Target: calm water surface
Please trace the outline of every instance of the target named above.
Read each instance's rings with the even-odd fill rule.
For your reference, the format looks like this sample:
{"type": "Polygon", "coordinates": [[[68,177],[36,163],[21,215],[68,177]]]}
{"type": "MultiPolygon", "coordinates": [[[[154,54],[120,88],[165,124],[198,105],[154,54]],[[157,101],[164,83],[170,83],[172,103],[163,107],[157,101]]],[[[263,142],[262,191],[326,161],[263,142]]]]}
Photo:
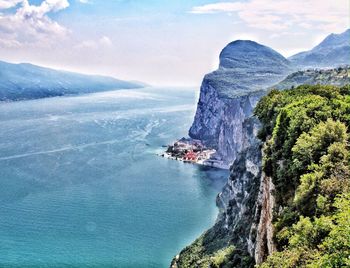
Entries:
{"type": "Polygon", "coordinates": [[[0,103],[0,267],[168,267],[171,258],[181,249],[214,223],[216,215],[215,198],[227,178],[227,171],[208,169],[161,158],[156,155],[162,150],[161,146],[186,135],[194,114],[197,92],[193,89],[149,88],[138,90],[125,90],[74,97],[66,97],[8,103],[0,103]]]}

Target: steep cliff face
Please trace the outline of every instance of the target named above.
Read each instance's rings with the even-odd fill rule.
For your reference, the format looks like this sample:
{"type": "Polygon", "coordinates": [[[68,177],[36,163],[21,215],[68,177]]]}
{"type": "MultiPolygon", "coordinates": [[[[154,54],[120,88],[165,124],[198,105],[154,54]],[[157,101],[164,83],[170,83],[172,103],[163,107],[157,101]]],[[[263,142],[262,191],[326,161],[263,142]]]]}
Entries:
{"type": "MultiPolygon", "coordinates": [[[[219,217],[224,223],[223,228],[227,229],[230,235],[231,242],[239,249],[235,258],[250,255],[256,264],[260,264],[271,254],[277,250],[273,238],[274,230],[272,222],[273,218],[273,211],[275,204],[274,192],[275,188],[271,178],[267,176],[261,170],[263,155],[262,144],[256,137],[260,124],[255,117],[252,117],[245,121],[244,127],[248,127],[247,135],[244,140],[248,146],[240,154],[234,163],[232,164],[230,177],[222,192],[218,196],[217,201],[217,205],[222,209],[219,217]]],[[[241,262],[237,267],[248,267],[245,263],[241,262]]]]}
{"type": "Polygon", "coordinates": [[[265,94],[265,89],[284,78],[290,71],[289,62],[279,54],[271,49],[251,41],[246,41],[238,40],[227,45],[220,54],[220,62],[219,69],[205,76],[201,87],[200,96],[194,121],[192,126],[188,134],[193,138],[202,140],[205,144],[217,150],[215,157],[222,166],[228,168],[233,162],[241,151],[245,148],[243,139],[245,135],[243,125],[246,119],[250,117],[257,102],[261,96],[265,94]]]}
{"type": "Polygon", "coordinates": [[[260,97],[264,95],[265,91],[260,91],[249,93],[245,95],[234,98],[224,98],[220,97],[217,90],[205,79],[202,86],[196,114],[194,122],[190,130],[190,136],[193,138],[200,139],[208,146],[216,149],[217,153],[214,157],[217,161],[217,165],[228,169],[240,152],[248,146],[244,141],[245,129],[242,127],[246,119],[250,117],[256,104],[260,97]]]}
{"type": "Polygon", "coordinates": [[[249,236],[251,229],[255,222],[259,221],[259,215],[254,213],[257,207],[256,199],[258,199],[261,175],[262,156],[261,151],[261,142],[255,137],[260,125],[258,121],[255,117],[250,117],[244,121],[243,126],[244,131],[243,144],[243,149],[236,158],[231,167],[230,177],[222,191],[217,198],[217,204],[220,209],[219,219],[223,222],[223,228],[227,229],[230,236],[230,240],[240,252],[248,252],[248,245],[254,248],[255,243],[253,235],[249,236]]]}
{"type": "Polygon", "coordinates": [[[270,49],[251,41],[236,41],[228,45],[220,55],[220,65],[218,70],[205,76],[202,85],[195,119],[189,133],[191,137],[202,140],[206,144],[217,150],[216,158],[225,166],[230,166],[230,176],[224,188],[217,198],[217,202],[220,212],[215,225],[211,228],[173,259],[172,267],[252,267],[257,263],[261,263],[272,253],[276,250],[273,237],[274,231],[272,224],[276,190],[271,178],[261,171],[263,155],[262,144],[257,137],[257,133],[260,127],[259,121],[252,115],[254,107],[261,96],[265,94],[265,89],[277,84],[277,89],[286,89],[289,85],[297,86],[307,81],[312,84],[330,84],[341,85],[349,82],[349,71],[347,67],[323,71],[304,71],[291,74],[286,80],[282,79],[291,72],[288,63],[282,56],[270,49]]]}
{"type": "Polygon", "coordinates": [[[234,161],[230,169],[230,176],[223,190],[217,197],[217,202],[220,212],[215,225],[206,232],[191,245],[184,249],[172,262],[172,267],[246,267],[251,267],[255,264],[254,255],[257,233],[257,231],[251,231],[259,225],[260,216],[263,212],[262,202],[257,203],[258,197],[263,192],[260,188],[260,184],[262,176],[261,171],[262,160],[261,149],[262,144],[256,137],[260,124],[255,117],[251,116],[244,120],[242,124],[242,149],[234,161]],[[226,266],[218,265],[221,259],[226,266]],[[218,261],[216,256],[220,256],[218,261]],[[251,248],[251,252],[247,249],[251,248]]]}
{"type": "MultiPolygon", "coordinates": [[[[231,166],[231,174],[224,189],[217,197],[217,205],[221,209],[216,224],[190,246],[183,250],[177,258],[173,260],[173,267],[208,267],[216,256],[225,254],[225,263],[234,267],[251,267],[254,263],[254,251],[258,232],[251,231],[254,226],[258,229],[261,214],[265,212],[262,202],[256,202],[258,198],[261,179],[261,143],[257,137],[260,124],[253,115],[253,111],[259,99],[266,93],[266,89],[280,81],[291,71],[288,61],[279,54],[271,49],[251,41],[235,41],[226,46],[220,55],[220,65],[218,70],[205,76],[201,88],[200,96],[194,121],[189,133],[192,138],[199,139],[209,146],[217,150],[215,157],[223,168],[231,166]],[[235,250],[230,250],[233,245],[235,250]]],[[[261,230],[259,237],[263,235],[261,230]]]]}
{"type": "Polygon", "coordinates": [[[273,239],[274,232],[274,228],[272,223],[273,219],[273,210],[275,206],[275,199],[273,194],[275,189],[274,185],[271,178],[262,173],[260,179],[260,187],[255,209],[255,215],[254,220],[251,226],[248,241],[248,250],[250,255],[254,257],[256,264],[260,264],[271,254],[276,251],[276,246],[273,239]]]}

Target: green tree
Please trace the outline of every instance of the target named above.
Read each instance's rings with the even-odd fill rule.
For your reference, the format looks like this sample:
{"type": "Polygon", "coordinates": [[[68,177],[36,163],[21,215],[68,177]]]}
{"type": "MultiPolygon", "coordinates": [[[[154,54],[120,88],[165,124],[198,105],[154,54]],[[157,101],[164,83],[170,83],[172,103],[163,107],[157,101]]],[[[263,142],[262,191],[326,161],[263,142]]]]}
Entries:
{"type": "Polygon", "coordinates": [[[255,113],[263,124],[260,136],[265,143],[264,158],[264,170],[267,175],[272,177],[276,189],[275,193],[276,203],[274,217],[275,235],[278,251],[272,254],[260,267],[350,267],[350,185],[349,140],[348,128],[350,123],[350,86],[340,88],[331,86],[309,86],[305,85],[294,89],[283,91],[272,91],[258,103],[255,113]]]}

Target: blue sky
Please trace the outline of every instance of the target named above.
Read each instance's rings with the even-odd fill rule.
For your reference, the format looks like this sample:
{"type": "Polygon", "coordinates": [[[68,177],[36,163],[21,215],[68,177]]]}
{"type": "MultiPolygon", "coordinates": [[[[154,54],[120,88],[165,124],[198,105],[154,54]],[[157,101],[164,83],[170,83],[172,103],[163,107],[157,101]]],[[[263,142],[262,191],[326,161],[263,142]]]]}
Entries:
{"type": "Polygon", "coordinates": [[[228,43],[236,39],[251,39],[274,48],[285,56],[289,56],[297,52],[311,48],[332,32],[344,32],[349,26],[349,0],[242,0],[238,1],[190,0],[37,0],[0,0],[0,59],[15,62],[29,62],[51,67],[89,73],[111,75],[122,79],[143,81],[156,85],[192,86],[199,85],[204,74],[215,69],[218,63],[218,53],[228,43]]]}

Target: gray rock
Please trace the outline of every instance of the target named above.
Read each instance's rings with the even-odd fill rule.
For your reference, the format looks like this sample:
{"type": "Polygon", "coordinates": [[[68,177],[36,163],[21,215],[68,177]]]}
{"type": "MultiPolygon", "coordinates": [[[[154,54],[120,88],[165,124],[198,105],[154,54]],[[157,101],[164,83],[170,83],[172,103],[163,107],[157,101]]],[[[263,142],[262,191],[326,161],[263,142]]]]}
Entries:
{"type": "Polygon", "coordinates": [[[193,138],[202,140],[206,145],[217,150],[216,158],[222,162],[224,167],[229,167],[240,152],[250,145],[243,142],[244,131],[243,122],[253,114],[253,110],[257,102],[266,92],[267,88],[283,79],[291,70],[289,66],[289,62],[281,55],[269,48],[256,43],[257,42],[239,40],[231,43],[224,48],[220,55],[220,65],[218,70],[205,76],[201,87],[200,96],[194,121],[188,134],[193,138]]]}
{"type": "MultiPolygon", "coordinates": [[[[348,67],[320,72],[319,70],[303,71],[292,74],[294,67],[282,56],[271,49],[250,41],[235,41],[226,46],[220,55],[220,64],[219,69],[205,76],[201,87],[200,96],[194,121],[190,129],[189,134],[192,138],[199,139],[206,145],[217,150],[216,158],[222,162],[222,166],[230,167],[230,175],[224,188],[217,196],[217,202],[220,212],[215,225],[201,236],[203,252],[198,256],[196,242],[183,250],[173,262],[179,264],[177,267],[182,267],[182,263],[190,263],[195,255],[195,259],[209,257],[217,251],[230,245],[234,245],[236,250],[230,261],[231,267],[253,267],[254,263],[260,263],[275,250],[273,239],[272,213],[274,206],[274,186],[270,178],[265,176],[262,171],[262,145],[257,136],[260,125],[257,119],[253,115],[253,111],[259,99],[275,84],[280,89],[296,86],[307,81],[314,84],[322,82],[338,85],[346,83],[349,79],[348,67]],[[287,79],[280,83],[289,74],[287,79]]],[[[331,55],[337,52],[338,45],[337,36],[327,39],[326,44],[331,55]]],[[[310,67],[315,68],[320,61],[316,61],[316,64],[310,67]]],[[[337,60],[337,65],[342,61],[337,60]]]]}
{"type": "Polygon", "coordinates": [[[262,158],[261,153],[261,143],[256,136],[261,123],[253,116],[254,108],[261,97],[266,94],[267,89],[284,78],[292,71],[288,61],[279,54],[271,49],[250,41],[235,41],[226,46],[220,55],[220,65],[218,70],[205,76],[201,88],[200,96],[194,121],[189,133],[192,138],[200,139],[208,146],[217,149],[216,158],[222,161],[224,167],[231,167],[230,176],[224,188],[217,198],[217,204],[220,209],[220,213],[216,224],[213,228],[216,232],[227,234],[231,243],[245,256],[249,254],[254,257],[255,253],[256,237],[260,239],[258,244],[262,243],[262,229],[259,234],[251,229],[258,229],[262,208],[264,198],[258,196],[262,178],[261,173],[262,158]]]}

